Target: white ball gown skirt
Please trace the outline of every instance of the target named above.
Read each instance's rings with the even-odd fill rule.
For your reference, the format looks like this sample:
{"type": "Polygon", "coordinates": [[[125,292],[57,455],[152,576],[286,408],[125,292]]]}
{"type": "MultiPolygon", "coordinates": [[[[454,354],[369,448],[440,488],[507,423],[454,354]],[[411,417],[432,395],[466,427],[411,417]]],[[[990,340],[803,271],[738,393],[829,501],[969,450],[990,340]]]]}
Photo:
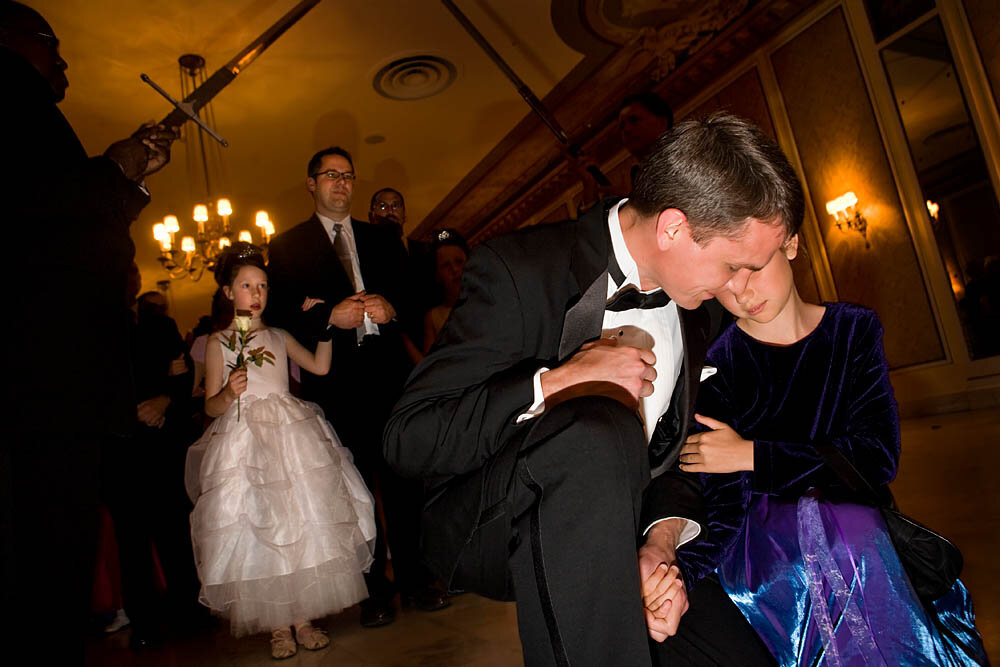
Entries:
{"type": "Polygon", "coordinates": [[[342,447],[319,407],[286,394],[273,393],[263,398],[243,394],[238,421],[236,404],[214,422],[188,452],[186,482],[189,494],[196,502],[191,521],[195,560],[202,585],[200,602],[230,619],[232,634],[240,636],[274,629],[338,612],[368,597],[362,575],[371,565],[375,533],[373,501],[346,448],[342,447]]]}

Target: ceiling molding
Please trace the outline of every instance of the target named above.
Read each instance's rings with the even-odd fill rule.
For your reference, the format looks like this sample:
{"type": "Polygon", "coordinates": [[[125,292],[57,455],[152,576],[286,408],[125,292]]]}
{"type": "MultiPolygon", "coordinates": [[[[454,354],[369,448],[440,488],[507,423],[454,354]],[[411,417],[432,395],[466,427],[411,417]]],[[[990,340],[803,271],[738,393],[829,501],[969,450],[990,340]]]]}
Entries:
{"type": "MultiPolygon", "coordinates": [[[[644,37],[651,26],[638,27],[633,38],[614,50],[597,68],[585,60],[576,68],[591,67],[593,72],[570,89],[568,76],[544,101],[574,140],[600,163],[610,159],[622,149],[617,140],[615,124],[619,102],[628,94],[651,89],[667,98],[676,109],[798,16],[813,0],[762,0],[745,9],[747,2],[731,3],[745,8],[721,30],[709,28],[710,34],[689,42],[690,51],[670,54],[652,47],[644,37]],[[670,70],[664,77],[657,76],[666,61],[670,70]]],[[[420,241],[429,238],[435,228],[456,228],[471,240],[481,240],[515,229],[548,206],[579,181],[567,167],[560,145],[533,113],[529,113],[421,222],[409,237],[420,241]]],[[[610,0],[554,0],[553,7],[575,5],[578,18],[590,7],[615,4],[610,0]]],[[[655,4],[653,0],[614,0],[619,5],[645,6],[655,4]]],[[[697,9],[690,10],[710,23],[726,13],[705,13],[697,9]]],[[[665,2],[679,12],[687,5],[701,7],[703,3],[665,2]]],[[[659,29],[695,25],[679,19],[659,29]]],[[[594,44],[602,39],[589,23],[594,44]]],[[[566,27],[556,28],[562,38],[566,27]]]]}

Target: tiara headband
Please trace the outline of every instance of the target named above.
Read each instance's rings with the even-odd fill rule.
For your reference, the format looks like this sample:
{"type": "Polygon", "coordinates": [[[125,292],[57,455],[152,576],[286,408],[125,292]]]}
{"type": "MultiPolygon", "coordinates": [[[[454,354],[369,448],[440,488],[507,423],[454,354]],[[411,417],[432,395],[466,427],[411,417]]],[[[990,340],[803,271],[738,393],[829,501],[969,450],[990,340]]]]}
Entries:
{"type": "Polygon", "coordinates": [[[225,250],[219,257],[216,263],[215,270],[215,275],[216,281],[220,286],[224,285],[230,269],[234,263],[253,258],[260,258],[263,265],[263,254],[260,248],[250,243],[244,242],[239,242],[225,250]]]}

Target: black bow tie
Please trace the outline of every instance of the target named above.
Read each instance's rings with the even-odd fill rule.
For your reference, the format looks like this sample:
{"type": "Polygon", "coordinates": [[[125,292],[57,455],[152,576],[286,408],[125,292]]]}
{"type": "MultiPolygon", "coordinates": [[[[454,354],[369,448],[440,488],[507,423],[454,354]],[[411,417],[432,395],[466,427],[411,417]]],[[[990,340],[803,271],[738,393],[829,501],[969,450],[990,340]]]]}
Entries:
{"type": "Polygon", "coordinates": [[[651,293],[643,293],[634,287],[629,287],[619,292],[608,301],[605,310],[619,312],[634,309],[647,309],[658,308],[666,305],[670,302],[670,298],[662,289],[651,293]]]}

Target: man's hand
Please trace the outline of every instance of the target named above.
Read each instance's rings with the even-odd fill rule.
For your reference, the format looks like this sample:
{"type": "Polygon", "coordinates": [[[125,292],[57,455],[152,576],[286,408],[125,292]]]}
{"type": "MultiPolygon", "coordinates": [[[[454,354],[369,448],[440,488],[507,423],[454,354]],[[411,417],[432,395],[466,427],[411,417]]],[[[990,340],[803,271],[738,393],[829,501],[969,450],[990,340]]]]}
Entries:
{"type": "Polygon", "coordinates": [[[116,162],[121,168],[125,176],[132,181],[139,182],[146,176],[160,169],[170,160],[170,145],[178,136],[178,130],[150,122],[143,125],[129,138],[114,143],[105,151],[105,156],[116,162]]]}
{"type": "Polygon", "coordinates": [[[683,522],[676,519],[668,519],[653,526],[648,533],[646,543],[639,549],[639,567],[645,616],[649,636],[659,643],[676,633],[682,616],[688,609],[687,592],[676,563],[676,545],[683,522]]]}
{"type": "Polygon", "coordinates": [[[375,324],[385,324],[396,317],[396,312],[392,305],[381,295],[373,294],[366,294],[364,298],[364,310],[375,324]]]}
{"type": "Polygon", "coordinates": [[[187,363],[184,354],[181,354],[175,359],[171,361],[168,372],[168,376],[172,377],[186,373],[188,370],[187,363]]]}
{"type": "Polygon", "coordinates": [[[655,356],[651,351],[618,344],[617,339],[599,339],[585,344],[561,366],[544,373],[540,376],[543,394],[547,408],[573,397],[589,395],[603,395],[618,400],[631,409],[636,409],[639,399],[650,395],[653,390],[655,356]]]}
{"type": "Polygon", "coordinates": [[[742,471],[750,471],[754,470],[753,449],[753,442],[744,439],[729,426],[715,419],[696,414],[695,420],[713,430],[688,436],[679,454],[679,464],[682,471],[696,473],[726,473],[742,471]]]}
{"type": "Polygon", "coordinates": [[[332,308],[328,322],[329,324],[341,329],[353,329],[362,325],[364,320],[365,309],[364,300],[366,292],[362,291],[348,297],[332,308]]]}
{"type": "Polygon", "coordinates": [[[162,428],[165,422],[165,413],[171,401],[169,397],[165,395],[160,395],[139,403],[137,407],[137,416],[139,420],[146,425],[153,428],[162,428]]]}
{"type": "Polygon", "coordinates": [[[174,128],[160,124],[149,122],[140,127],[133,135],[134,138],[139,139],[147,149],[148,159],[142,176],[147,176],[159,170],[169,162],[171,145],[179,136],[179,128],[174,128]]]}

